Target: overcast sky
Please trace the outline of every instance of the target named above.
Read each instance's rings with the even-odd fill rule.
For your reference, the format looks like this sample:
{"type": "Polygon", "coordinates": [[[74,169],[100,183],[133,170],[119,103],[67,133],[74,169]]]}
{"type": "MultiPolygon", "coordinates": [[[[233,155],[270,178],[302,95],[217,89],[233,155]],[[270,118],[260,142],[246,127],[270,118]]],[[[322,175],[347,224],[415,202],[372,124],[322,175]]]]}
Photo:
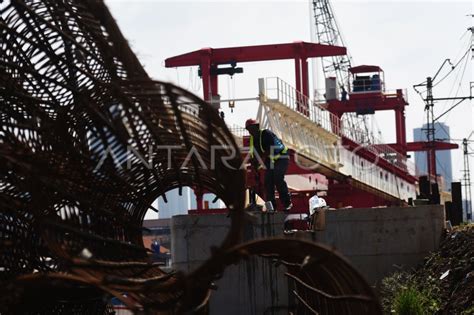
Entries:
{"type": "MultiPolygon", "coordinates": [[[[164,67],[164,60],[169,57],[207,47],[214,48],[291,42],[299,40],[310,41],[310,1],[169,1],[105,0],[129,42],[148,72],[154,79],[172,82],[202,97],[202,91],[196,68],[169,69],[164,67]]],[[[449,58],[455,63],[467,49],[471,33],[466,30],[473,25],[473,19],[465,15],[474,14],[473,1],[349,1],[331,1],[347,46],[353,58],[353,65],[364,64],[378,65],[384,69],[387,89],[407,88],[410,104],[406,111],[408,141],[413,139],[412,129],[424,123],[424,104],[411,87],[435,74],[444,59],[449,58]]],[[[244,73],[235,75],[233,79],[223,75],[219,80],[219,91],[223,99],[231,97],[241,98],[258,96],[257,78],[278,76],[294,86],[294,65],[291,60],[240,64],[244,69],[244,73]]],[[[458,96],[469,94],[469,82],[474,80],[472,59],[468,58],[462,82],[460,78],[464,68],[464,62],[447,78],[434,89],[434,97],[446,97],[455,95],[461,81],[458,96]]],[[[473,129],[474,114],[472,101],[466,101],[440,120],[450,126],[452,139],[461,139],[468,136],[473,129]]],[[[233,113],[223,104],[227,122],[243,126],[246,117],[255,115],[258,103],[240,101],[233,113]]],[[[384,112],[376,116],[376,123],[382,131],[384,140],[391,142],[395,141],[394,112],[384,112]]],[[[453,180],[460,180],[463,158],[461,149],[453,151],[453,180]]],[[[452,102],[438,102],[435,107],[435,117],[449,107],[452,102]]],[[[474,176],[474,165],[471,161],[472,178],[474,176]]]]}

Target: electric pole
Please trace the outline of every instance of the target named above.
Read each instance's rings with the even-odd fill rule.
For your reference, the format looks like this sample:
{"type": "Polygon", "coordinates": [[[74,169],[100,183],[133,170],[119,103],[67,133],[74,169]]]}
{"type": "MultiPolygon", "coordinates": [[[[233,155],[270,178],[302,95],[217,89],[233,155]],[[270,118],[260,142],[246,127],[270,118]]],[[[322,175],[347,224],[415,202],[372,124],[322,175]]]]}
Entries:
{"type": "Polygon", "coordinates": [[[463,182],[465,194],[465,198],[466,220],[472,220],[472,206],[471,183],[470,175],[469,156],[474,154],[474,152],[469,152],[468,139],[464,138],[462,143],[463,147],[464,164],[463,173],[463,182]]]}
{"type": "MultiPolygon", "coordinates": [[[[434,144],[435,138],[434,113],[434,102],[432,89],[433,87],[433,82],[431,77],[427,77],[426,88],[427,86],[427,95],[425,101],[425,109],[427,120],[426,126],[425,130],[428,144],[427,157],[427,169],[429,181],[430,182],[434,181],[435,183],[437,182],[436,171],[436,161],[435,142],[434,144]]],[[[431,190],[431,184],[430,186],[430,192],[431,190]]]]}

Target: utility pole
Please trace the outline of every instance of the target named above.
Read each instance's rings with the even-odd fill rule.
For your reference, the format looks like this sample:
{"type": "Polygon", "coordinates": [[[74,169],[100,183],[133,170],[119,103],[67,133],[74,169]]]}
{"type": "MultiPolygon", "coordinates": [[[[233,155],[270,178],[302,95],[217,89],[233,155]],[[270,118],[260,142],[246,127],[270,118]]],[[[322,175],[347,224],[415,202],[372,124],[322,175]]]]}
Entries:
{"type": "Polygon", "coordinates": [[[435,98],[433,95],[433,88],[435,80],[447,63],[451,65],[451,73],[459,63],[459,61],[455,66],[451,63],[450,59],[446,59],[433,77],[427,77],[427,81],[413,86],[417,93],[422,94],[416,89],[419,87],[426,87],[426,97],[422,98],[425,103],[426,120],[426,128],[421,129],[425,131],[427,138],[427,144],[428,148],[427,153],[427,170],[429,182],[433,181],[437,182],[436,158],[435,137],[435,122],[454,108],[464,101],[473,99],[472,89],[473,85],[470,86],[471,92],[469,96],[453,97],[447,97],[435,98]],[[434,116],[434,101],[445,101],[447,100],[458,100],[458,102],[436,118],[434,116]]]}
{"type": "MultiPolygon", "coordinates": [[[[436,170],[436,163],[435,138],[434,113],[434,102],[432,89],[433,87],[433,82],[431,77],[427,77],[427,81],[426,85],[427,89],[427,94],[425,102],[425,109],[427,120],[426,126],[428,126],[422,130],[425,130],[428,144],[427,157],[427,168],[429,183],[433,180],[437,183],[436,170]]],[[[431,190],[431,184],[430,186],[430,192],[431,190]]]]}
{"type": "MultiPolygon", "coordinates": [[[[470,95],[457,97],[457,92],[455,97],[445,97],[435,98],[433,95],[433,87],[435,86],[445,79],[461,62],[465,58],[471,57],[474,52],[473,39],[474,41],[474,26],[467,29],[471,32],[470,42],[465,54],[454,66],[449,59],[445,59],[436,73],[433,77],[427,77],[427,81],[413,86],[415,90],[422,98],[425,103],[426,120],[426,128],[421,128],[426,132],[427,140],[427,165],[428,181],[431,183],[433,179],[437,184],[436,169],[436,153],[435,122],[445,115],[464,101],[474,99],[473,90],[473,82],[470,82],[470,95]],[[434,115],[434,101],[458,101],[448,109],[435,118],[434,115]],[[437,81],[436,79],[446,64],[450,65],[451,69],[444,77],[437,81]],[[426,97],[423,97],[422,92],[417,89],[421,87],[426,87],[426,97]]],[[[470,185],[471,187],[469,168],[469,155],[474,153],[469,153],[467,150],[467,145],[468,139],[463,139],[464,165],[464,176],[466,200],[466,209],[467,216],[472,217],[471,203],[467,204],[467,197],[469,194],[469,200],[470,202],[471,190],[470,185]]],[[[430,193],[433,194],[432,187],[433,187],[430,183],[430,193]]]]}
{"type": "MultiPolygon", "coordinates": [[[[426,97],[422,99],[425,103],[426,121],[426,128],[421,129],[425,131],[427,139],[427,166],[428,180],[430,183],[433,181],[437,183],[436,159],[435,136],[435,123],[436,119],[434,116],[434,101],[439,100],[433,97],[433,90],[434,82],[439,74],[446,64],[450,64],[454,70],[454,67],[449,59],[445,59],[436,73],[433,77],[427,77],[426,82],[418,84],[413,86],[416,92],[421,95],[417,88],[418,87],[426,87],[426,97]]],[[[430,191],[432,194],[431,188],[430,184],[430,191]]]]}
{"type": "Polygon", "coordinates": [[[465,196],[464,195],[465,199],[466,219],[468,220],[472,220],[472,204],[471,185],[470,172],[469,161],[469,157],[470,155],[474,155],[474,152],[469,152],[468,145],[468,139],[464,138],[462,143],[463,145],[464,166],[463,173],[463,177],[465,196]]]}

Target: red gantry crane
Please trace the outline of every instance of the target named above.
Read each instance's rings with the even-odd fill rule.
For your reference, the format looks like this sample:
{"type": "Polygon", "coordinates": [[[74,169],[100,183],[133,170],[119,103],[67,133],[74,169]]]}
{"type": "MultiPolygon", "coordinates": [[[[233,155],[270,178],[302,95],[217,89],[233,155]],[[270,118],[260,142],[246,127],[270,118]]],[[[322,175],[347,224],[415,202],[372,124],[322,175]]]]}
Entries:
{"type": "MultiPolygon", "coordinates": [[[[277,94],[292,98],[291,104],[281,99],[271,99],[261,83],[260,106],[268,106],[267,115],[278,114],[278,118],[268,120],[283,119],[277,126],[291,126],[291,132],[305,132],[314,138],[328,139],[326,142],[316,143],[317,147],[335,147],[332,149],[314,153],[300,151],[300,141],[293,141],[281,130],[280,135],[290,147],[291,161],[288,174],[322,174],[331,181],[326,195],[330,203],[336,206],[370,206],[400,204],[400,198],[384,191],[382,183],[375,188],[356,168],[341,170],[341,163],[335,160],[336,156],[348,154],[355,157],[362,166],[377,163],[379,168],[387,173],[392,173],[408,185],[413,185],[416,179],[409,174],[404,163],[405,159],[399,157],[394,162],[392,156],[384,156],[387,152],[375,146],[362,149],[356,138],[350,138],[354,134],[349,128],[342,128],[339,119],[346,110],[337,111],[342,102],[359,106],[364,97],[373,100],[375,96],[374,92],[363,91],[357,98],[353,91],[348,92],[348,101],[343,101],[336,98],[327,106],[333,114],[309,101],[308,58],[343,55],[347,53],[344,47],[301,42],[294,43],[224,48],[206,48],[166,59],[165,63],[166,67],[199,66],[203,84],[204,98],[209,101],[218,96],[218,75],[242,73],[243,69],[236,67],[238,63],[284,59],[295,60],[295,89],[287,85],[277,84],[281,90],[277,94]],[[295,155],[299,156],[300,161],[305,160],[310,164],[319,163],[318,170],[302,168],[295,160],[295,155]],[[338,153],[330,158],[326,158],[325,154],[333,154],[340,142],[347,147],[348,153],[338,153]],[[320,120],[324,115],[330,123],[324,130],[320,120]],[[222,65],[230,65],[230,67],[219,67],[222,65]],[[330,161],[324,164],[324,160],[330,161]]],[[[300,191],[293,191],[296,210],[306,211],[308,198],[316,192],[300,191]]],[[[201,196],[197,196],[198,202],[198,210],[202,209],[201,196]]],[[[407,103],[401,98],[397,102],[407,103]]],[[[354,71],[361,70],[364,68],[354,68],[354,71]]],[[[296,135],[297,139],[301,140],[302,136],[296,135]]],[[[390,148],[389,152],[397,153],[390,148]]],[[[253,185],[250,179],[249,187],[253,185]]],[[[377,94],[381,97],[382,91],[377,94]]],[[[278,128],[275,124],[272,129],[278,128]]]]}
{"type": "MultiPolygon", "coordinates": [[[[219,103],[219,93],[218,75],[231,75],[244,72],[237,64],[251,62],[289,59],[295,62],[295,89],[276,77],[276,96],[269,96],[266,79],[259,79],[260,121],[278,133],[290,148],[290,166],[287,174],[321,174],[328,179],[327,197],[328,203],[336,207],[352,206],[357,207],[386,206],[402,203],[415,196],[415,184],[417,180],[407,167],[407,151],[427,150],[427,144],[423,142],[406,143],[404,107],[408,105],[406,94],[401,88],[392,92],[386,91],[383,70],[378,66],[365,65],[352,67],[345,47],[337,45],[342,40],[328,0],[313,1],[319,43],[298,42],[278,44],[222,48],[205,48],[166,59],[165,67],[198,66],[203,85],[203,97],[212,104],[219,103]],[[380,110],[395,110],[396,144],[361,143],[360,129],[353,129],[346,117],[373,113],[380,110]],[[322,58],[325,76],[337,84],[335,88],[327,85],[325,105],[321,105],[309,100],[308,58],[322,58]],[[317,170],[301,167],[301,160],[318,164],[317,170]],[[307,150],[308,144],[313,144],[314,150],[307,150]],[[297,154],[300,162],[294,161],[297,154]]],[[[294,211],[306,212],[308,200],[316,191],[293,191],[294,211]]],[[[437,149],[450,149],[458,146],[441,142],[436,144],[437,149]]],[[[197,195],[198,212],[202,210],[202,196],[197,195]]],[[[253,185],[252,180],[253,176],[249,176],[249,188],[253,185]]]]}

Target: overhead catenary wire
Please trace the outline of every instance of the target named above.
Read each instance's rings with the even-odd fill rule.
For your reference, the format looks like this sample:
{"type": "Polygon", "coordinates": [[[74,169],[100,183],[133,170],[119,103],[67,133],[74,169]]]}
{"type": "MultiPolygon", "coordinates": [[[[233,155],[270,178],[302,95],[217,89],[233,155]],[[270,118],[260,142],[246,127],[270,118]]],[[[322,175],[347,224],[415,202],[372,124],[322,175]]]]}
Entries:
{"type": "MultiPolygon", "coordinates": [[[[453,100],[449,109],[445,111],[445,107],[443,108],[443,112],[441,115],[434,119],[434,122],[438,120],[443,116],[447,114],[448,114],[445,120],[444,121],[446,122],[452,109],[454,108],[464,101],[464,99],[462,99],[455,104],[454,104],[456,100],[453,100]]],[[[458,87],[454,96],[456,99],[458,95],[462,85],[462,83],[469,59],[465,57],[465,61],[461,76],[459,80],[458,87]]],[[[453,88],[456,84],[456,81],[457,77],[456,75],[455,81],[452,88],[453,88]]],[[[451,90],[449,94],[451,97],[452,90],[451,88],[451,90]]]]}
{"type": "Polygon", "coordinates": [[[472,45],[470,44],[468,48],[464,54],[461,58],[456,64],[452,66],[451,70],[443,77],[434,84],[433,83],[433,87],[435,87],[445,80],[456,68],[463,60],[465,58],[466,58],[471,51],[472,45]]]}
{"type": "MultiPolygon", "coordinates": [[[[471,34],[471,38],[470,36],[467,46],[467,51],[468,53],[472,45],[473,36],[471,34]]],[[[453,85],[450,90],[448,95],[452,95],[451,94],[456,84],[457,77],[458,79],[459,71],[454,80],[453,85]]],[[[463,72],[463,74],[460,80],[461,81],[464,76],[464,72],[466,69],[467,61],[469,61],[469,58],[465,58],[466,62],[464,65],[463,72]]]]}
{"type": "MultiPolygon", "coordinates": [[[[445,115],[449,113],[450,111],[456,107],[465,100],[463,99],[461,100],[460,100],[439,116],[433,120],[435,122],[445,115]]],[[[443,126],[442,128],[444,128],[443,126]]]]}
{"type": "MultiPolygon", "coordinates": [[[[450,97],[456,85],[458,85],[458,88],[456,92],[455,97],[458,95],[462,83],[469,58],[465,58],[465,62],[461,72],[460,68],[458,68],[459,70],[456,75],[455,80],[454,78],[453,84],[448,94],[450,97]],[[458,82],[458,78],[460,73],[462,73],[461,77],[458,82]]],[[[468,48],[469,49],[470,44],[471,46],[472,39],[472,35],[469,39],[468,48]]],[[[443,107],[442,112],[444,112],[448,102],[445,102],[444,106],[443,107]]]]}
{"type": "MultiPolygon", "coordinates": [[[[434,148],[435,144],[434,144],[436,132],[434,114],[433,110],[434,106],[434,101],[439,100],[452,99],[454,98],[434,98],[432,92],[433,88],[445,80],[461,63],[468,55],[472,48],[471,43],[461,58],[453,65],[449,59],[445,59],[435,74],[435,75],[426,79],[426,83],[421,83],[413,86],[414,89],[421,98],[425,104],[425,110],[427,117],[426,126],[421,127],[425,128],[427,140],[430,144],[431,149],[427,153],[428,173],[432,176],[436,176],[436,159],[430,163],[431,158],[436,156],[436,151],[434,148]],[[437,80],[438,75],[439,75],[447,63],[451,65],[451,70],[446,73],[441,79],[437,80]],[[425,98],[418,88],[422,86],[426,88],[426,96],[425,98]]],[[[442,131],[444,131],[449,138],[450,136],[442,124],[438,124],[442,131]]],[[[462,72],[461,81],[465,72],[465,68],[462,72]]],[[[463,97],[462,100],[470,97],[463,97]]],[[[458,88],[457,93],[460,92],[458,88]]]]}
{"type": "Polygon", "coordinates": [[[432,117],[427,123],[428,129],[431,123],[433,130],[433,139],[430,141],[435,141],[434,136],[436,132],[434,124],[442,117],[446,116],[443,123],[438,123],[439,130],[445,133],[449,139],[451,136],[443,125],[447,120],[451,111],[465,100],[473,96],[465,97],[457,97],[461,88],[462,83],[466,71],[470,53],[473,47],[472,43],[474,36],[474,31],[470,37],[468,43],[467,48],[461,58],[453,65],[451,63],[449,59],[446,59],[433,77],[428,79],[422,83],[413,86],[414,89],[426,105],[424,110],[430,110],[429,107],[434,105],[434,101],[443,99],[448,100],[452,99],[451,107],[445,111],[447,101],[444,106],[442,114],[436,118],[432,117]],[[431,93],[431,99],[428,101],[429,95],[424,96],[424,93],[432,90],[432,88],[438,85],[454,72],[455,69],[459,69],[452,86],[448,98],[433,98],[431,93]],[[440,79],[436,80],[437,77],[443,68],[448,63],[452,65],[451,70],[440,79]],[[458,87],[455,96],[451,97],[453,89],[457,85],[458,87]],[[464,60],[464,65],[461,71],[458,67],[464,60]],[[418,88],[423,86],[427,89],[421,92],[418,88]],[[428,81],[431,81],[431,88],[429,85],[428,81]]]}
{"type": "MultiPolygon", "coordinates": [[[[439,84],[447,78],[468,55],[471,52],[472,48],[472,43],[473,37],[474,35],[471,35],[471,37],[469,41],[468,46],[463,55],[452,67],[451,70],[435,83],[434,82],[433,87],[437,86],[439,84]]],[[[427,82],[426,80],[421,83],[417,84],[413,86],[416,93],[420,95],[423,101],[425,101],[425,99],[422,94],[426,92],[426,90],[422,91],[420,91],[416,88],[419,87],[426,86],[427,82]]],[[[446,59],[441,66],[433,78],[433,82],[444,66],[449,59],[446,59]]]]}

